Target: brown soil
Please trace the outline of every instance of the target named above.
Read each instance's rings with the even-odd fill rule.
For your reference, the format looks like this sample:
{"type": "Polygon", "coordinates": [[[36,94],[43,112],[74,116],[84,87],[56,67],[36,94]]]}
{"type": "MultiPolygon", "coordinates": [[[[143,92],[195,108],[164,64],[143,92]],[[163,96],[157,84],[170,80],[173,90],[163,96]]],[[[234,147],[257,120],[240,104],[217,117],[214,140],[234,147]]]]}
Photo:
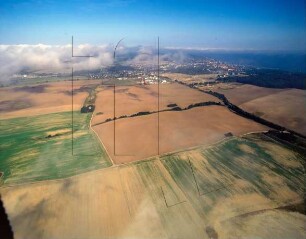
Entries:
{"type": "MultiPolygon", "coordinates": [[[[64,82],[60,82],[48,83],[35,86],[13,87],[0,88],[0,113],[1,111],[0,119],[38,115],[58,112],[71,111],[71,93],[67,94],[67,92],[71,92],[71,81],[66,81],[64,82]]],[[[84,88],[87,85],[100,83],[97,81],[74,81],[74,110],[79,110],[82,106],[88,94],[84,88]]]]}
{"type": "Polygon", "coordinates": [[[232,103],[238,105],[238,106],[246,102],[269,95],[278,93],[287,90],[285,89],[279,89],[267,88],[250,85],[244,84],[245,85],[239,84],[218,84],[212,87],[211,86],[211,90],[224,94],[232,103]]]}
{"type": "Polygon", "coordinates": [[[207,74],[191,75],[179,73],[165,73],[161,76],[164,76],[174,80],[177,80],[182,81],[186,83],[210,82],[215,81],[217,78],[218,74],[207,74]]]}
{"type": "Polygon", "coordinates": [[[19,100],[15,100],[1,101],[0,104],[0,111],[1,113],[6,112],[10,112],[15,111],[32,107],[33,105],[30,100],[25,100],[27,99],[21,100],[23,99],[17,99],[19,100]]]}
{"type": "Polygon", "coordinates": [[[146,158],[153,156],[158,155],[158,141],[159,143],[159,154],[162,154],[204,144],[210,144],[215,142],[224,138],[224,134],[231,131],[234,135],[238,135],[253,131],[258,131],[265,130],[265,127],[254,122],[240,117],[221,106],[207,106],[209,107],[195,108],[190,110],[178,112],[164,112],[160,113],[159,134],[159,142],[158,139],[158,114],[154,114],[143,116],[118,120],[115,122],[116,126],[115,133],[116,137],[115,141],[116,145],[114,153],[114,122],[110,122],[92,127],[98,134],[113,160],[117,164],[129,162],[146,158]]]}
{"type": "Polygon", "coordinates": [[[42,93],[46,91],[46,89],[47,85],[36,85],[34,86],[26,86],[13,88],[15,89],[13,90],[19,92],[17,91],[32,93],[42,93]]]}
{"type": "Polygon", "coordinates": [[[209,89],[206,87],[200,87],[203,89],[215,91],[223,94],[227,97],[229,101],[243,109],[260,117],[300,133],[306,135],[306,109],[305,105],[306,91],[295,89],[277,89],[260,87],[251,85],[233,84],[222,83],[211,86],[209,89]]]}
{"type": "MultiPolygon", "coordinates": [[[[125,115],[129,115],[145,111],[158,111],[158,85],[138,85],[136,86],[116,86],[115,105],[115,117],[119,117],[125,115]]],[[[205,94],[176,83],[171,84],[161,84],[159,92],[160,94],[159,110],[169,109],[168,104],[177,104],[179,107],[184,108],[191,104],[196,103],[210,101],[220,102],[219,100],[211,95],[205,94]]],[[[93,125],[104,121],[109,118],[114,118],[114,88],[110,86],[101,87],[97,95],[96,106],[96,112],[103,112],[103,114],[95,115],[92,121],[93,125]]]]}
{"type": "Polygon", "coordinates": [[[306,91],[294,89],[283,91],[263,97],[258,98],[242,104],[240,107],[245,110],[252,113],[259,111],[263,113],[261,117],[268,120],[283,126],[287,128],[306,135],[306,106],[305,108],[306,91]]]}

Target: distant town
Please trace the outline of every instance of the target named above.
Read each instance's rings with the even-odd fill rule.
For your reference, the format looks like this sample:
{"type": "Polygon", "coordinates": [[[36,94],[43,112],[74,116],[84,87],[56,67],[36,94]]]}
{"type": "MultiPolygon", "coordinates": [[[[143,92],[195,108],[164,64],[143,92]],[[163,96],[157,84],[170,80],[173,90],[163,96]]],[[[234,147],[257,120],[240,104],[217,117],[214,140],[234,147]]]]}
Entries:
{"type": "MultiPolygon", "coordinates": [[[[174,61],[166,61],[161,63],[159,69],[160,74],[167,73],[179,73],[195,75],[196,74],[217,74],[217,78],[224,78],[230,76],[236,76],[245,74],[246,67],[242,65],[237,65],[207,58],[198,60],[190,59],[182,63],[178,63],[174,61]]],[[[157,84],[158,80],[158,69],[157,65],[146,65],[133,63],[129,65],[118,64],[105,68],[99,69],[92,71],[79,71],[74,74],[79,77],[84,77],[88,79],[115,79],[122,81],[133,79],[135,81],[140,84],[157,84]]],[[[12,82],[18,82],[27,79],[37,79],[62,78],[71,76],[71,73],[33,73],[21,72],[21,73],[13,75],[12,82]]],[[[160,79],[162,84],[167,83],[167,79],[161,77],[160,79]]]]}

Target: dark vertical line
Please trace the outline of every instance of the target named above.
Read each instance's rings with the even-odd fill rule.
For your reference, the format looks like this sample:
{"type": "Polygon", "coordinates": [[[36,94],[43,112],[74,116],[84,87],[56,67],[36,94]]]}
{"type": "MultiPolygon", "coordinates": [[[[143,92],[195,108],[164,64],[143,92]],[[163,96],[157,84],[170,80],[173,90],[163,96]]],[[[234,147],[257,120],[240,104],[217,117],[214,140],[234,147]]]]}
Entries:
{"type": "Polygon", "coordinates": [[[0,195],[0,226],[1,238],[6,239],[14,239],[14,235],[11,224],[10,223],[7,212],[4,206],[4,204],[0,195]]]}
{"type": "Polygon", "coordinates": [[[72,58],[73,56],[73,43],[74,45],[73,40],[73,35],[72,37],[72,50],[71,54],[72,52],[72,58]]]}
{"type": "Polygon", "coordinates": [[[115,131],[116,126],[115,111],[115,99],[116,101],[115,94],[115,84],[113,85],[113,89],[114,93],[113,91],[114,99],[113,97],[114,103],[113,101],[114,106],[113,110],[114,109],[113,113],[114,123],[113,131],[115,132],[113,132],[114,136],[114,156],[115,154],[115,142],[116,142],[115,138],[115,134],[116,130],[115,131]]]}
{"type": "Polygon", "coordinates": [[[167,208],[169,207],[166,200],[164,192],[161,186],[161,189],[164,200],[165,203],[167,208]]]}
{"type": "Polygon", "coordinates": [[[74,153],[74,141],[73,143],[74,137],[74,116],[73,112],[74,98],[73,96],[74,92],[74,81],[73,68],[72,66],[72,71],[71,86],[71,94],[72,108],[71,115],[72,119],[71,117],[72,123],[71,121],[72,141],[72,156],[74,153]]]}
{"type": "Polygon", "coordinates": [[[196,184],[196,186],[199,196],[201,196],[200,193],[199,187],[196,179],[192,165],[190,159],[188,160],[190,165],[190,166],[193,176],[194,180],[196,184]]]}
{"type": "Polygon", "coordinates": [[[131,215],[131,210],[130,208],[128,199],[125,188],[124,189],[122,178],[120,171],[120,169],[118,166],[118,170],[120,179],[121,187],[123,191],[126,203],[129,213],[130,217],[131,215]]]}
{"type": "Polygon", "coordinates": [[[160,110],[160,83],[159,74],[160,76],[159,67],[159,63],[160,65],[159,58],[159,36],[158,38],[158,65],[157,69],[158,81],[158,156],[160,153],[160,125],[159,127],[160,121],[159,123],[160,119],[160,114],[159,116],[160,110]]]}

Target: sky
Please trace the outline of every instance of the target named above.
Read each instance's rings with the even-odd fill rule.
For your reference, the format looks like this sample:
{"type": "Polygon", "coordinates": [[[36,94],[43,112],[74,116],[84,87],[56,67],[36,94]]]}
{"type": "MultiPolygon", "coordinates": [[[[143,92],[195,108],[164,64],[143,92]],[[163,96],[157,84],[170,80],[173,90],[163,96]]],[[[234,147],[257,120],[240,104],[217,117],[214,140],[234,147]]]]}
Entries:
{"type": "Polygon", "coordinates": [[[156,40],[158,35],[162,47],[207,49],[289,51],[306,52],[306,9],[304,0],[214,0],[190,1],[174,0],[139,0],[58,0],[30,0],[26,1],[18,0],[0,0],[0,45],[29,44],[65,45],[70,43],[72,34],[77,45],[85,43],[94,45],[109,44],[114,44],[123,37],[126,45],[156,45],[156,40]]]}

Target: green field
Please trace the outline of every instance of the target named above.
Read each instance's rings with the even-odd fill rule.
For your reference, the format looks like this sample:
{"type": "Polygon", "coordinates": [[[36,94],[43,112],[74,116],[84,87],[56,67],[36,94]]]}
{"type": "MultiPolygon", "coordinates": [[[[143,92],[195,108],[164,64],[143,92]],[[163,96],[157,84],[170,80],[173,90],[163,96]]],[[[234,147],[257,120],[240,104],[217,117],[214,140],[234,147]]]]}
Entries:
{"type": "MultiPolygon", "coordinates": [[[[209,147],[200,147],[180,152],[94,171],[77,177],[12,187],[1,187],[0,191],[3,198],[15,232],[21,238],[62,238],[72,238],[76,235],[80,238],[192,238],[306,238],[304,207],[305,183],[305,172],[303,166],[305,156],[292,151],[288,146],[276,142],[261,134],[241,137],[233,137],[209,147]],[[54,218],[58,219],[54,225],[54,218]]],[[[8,163],[18,160],[19,164],[13,165],[16,172],[20,172],[23,167],[39,180],[42,173],[57,178],[108,165],[101,157],[87,156],[95,152],[95,146],[84,145],[93,140],[81,140],[80,132],[89,133],[81,127],[85,127],[88,115],[75,114],[79,121],[75,135],[78,140],[75,146],[77,156],[73,160],[69,154],[71,136],[68,132],[58,136],[45,139],[56,140],[55,144],[45,143],[54,149],[44,160],[38,156],[27,159],[28,166],[22,164],[22,160],[13,152],[8,163]],[[57,146],[56,142],[62,142],[67,148],[65,152],[57,146]],[[67,161],[62,161],[62,154],[66,154],[67,161]],[[69,167],[75,169],[73,173],[69,167]]],[[[48,134],[49,130],[58,130],[59,126],[48,129],[45,125],[63,123],[63,118],[68,118],[63,129],[70,129],[70,114],[66,113],[37,117],[35,122],[31,119],[17,119],[8,122],[18,124],[17,120],[23,120],[24,124],[29,122],[29,133],[26,126],[14,130],[19,138],[26,136],[33,151],[42,150],[42,147],[34,147],[33,140],[48,134]],[[34,124],[37,130],[33,133],[34,124]],[[22,128],[24,133],[18,133],[22,128]]],[[[24,180],[35,180],[23,174],[9,175],[5,182],[7,184],[24,180]]],[[[21,147],[16,142],[15,147],[21,147]]]]}
{"type": "MultiPolygon", "coordinates": [[[[250,228],[245,231],[236,222],[243,224],[245,216],[257,223],[262,223],[262,219],[271,212],[280,215],[290,229],[302,221],[295,221],[289,211],[278,209],[286,205],[299,205],[303,203],[306,183],[304,164],[305,156],[292,151],[288,146],[276,142],[262,134],[254,134],[243,137],[233,137],[210,147],[201,147],[194,149],[144,161],[135,162],[128,165],[120,167],[122,171],[132,168],[137,172],[129,175],[138,175],[138,179],[125,179],[126,184],[131,184],[126,187],[129,196],[130,191],[139,192],[139,188],[145,188],[146,193],[154,204],[165,230],[170,236],[184,235],[183,239],[193,234],[196,238],[202,238],[201,233],[203,232],[223,234],[230,230],[240,234],[242,238],[249,233],[260,238],[265,233],[280,238],[283,234],[264,230],[257,231],[250,228]],[[141,182],[142,186],[136,185],[134,181],[141,182]],[[202,225],[210,225],[206,228],[200,228],[202,225]],[[226,229],[222,228],[222,224],[227,225],[226,229]]],[[[132,195],[127,197],[128,204],[133,208],[131,201],[136,201],[132,195]]],[[[269,223],[276,223],[277,219],[271,218],[269,223]]],[[[295,233],[300,236],[305,231],[301,230],[295,233]]]]}
{"type": "Polygon", "coordinates": [[[4,173],[1,180],[4,185],[8,185],[41,180],[63,178],[99,168],[107,167],[111,165],[110,160],[93,132],[88,127],[91,115],[74,112],[74,122],[73,127],[74,131],[73,144],[73,156],[72,153],[72,136],[71,131],[72,121],[71,112],[66,112],[62,113],[56,113],[32,117],[17,118],[0,121],[0,172],[4,173]]]}
{"type": "MultiPolygon", "coordinates": [[[[232,204],[233,209],[237,207],[243,208],[243,203],[248,205],[248,207],[252,205],[252,201],[248,200],[255,195],[259,195],[268,202],[273,202],[275,208],[284,204],[303,200],[306,185],[305,170],[303,167],[303,161],[305,161],[305,156],[294,152],[285,146],[274,142],[260,135],[241,138],[233,138],[215,146],[172,155],[165,157],[161,159],[165,167],[169,172],[174,180],[185,194],[196,210],[204,219],[208,219],[209,212],[217,206],[220,201],[228,199],[234,195],[238,198],[245,199],[232,204]]],[[[246,209],[240,209],[248,211],[251,208],[246,209]]]]}
{"type": "Polygon", "coordinates": [[[135,197],[135,192],[140,192],[140,187],[145,189],[145,195],[149,195],[150,199],[154,204],[164,229],[170,238],[206,238],[206,234],[214,238],[213,235],[219,235],[221,239],[230,232],[240,238],[246,238],[249,234],[256,238],[300,238],[306,233],[303,228],[295,229],[294,233],[289,231],[293,228],[298,228],[305,220],[305,215],[293,213],[289,210],[282,209],[283,206],[291,205],[294,207],[303,204],[306,181],[304,167],[305,156],[292,151],[287,145],[283,145],[272,140],[261,134],[242,137],[233,137],[210,147],[203,147],[156,158],[150,160],[131,163],[127,166],[121,166],[121,171],[134,168],[134,174],[130,173],[130,178],[125,178],[124,182],[129,185],[125,187],[128,203],[133,214],[134,201],[140,200],[135,197]],[[255,225],[261,225],[265,221],[279,229],[272,230],[268,227],[248,227],[244,224],[250,221],[255,225]],[[288,232],[278,231],[282,227],[291,228],[288,232]],[[137,179],[130,179],[138,175],[137,179]]]}

